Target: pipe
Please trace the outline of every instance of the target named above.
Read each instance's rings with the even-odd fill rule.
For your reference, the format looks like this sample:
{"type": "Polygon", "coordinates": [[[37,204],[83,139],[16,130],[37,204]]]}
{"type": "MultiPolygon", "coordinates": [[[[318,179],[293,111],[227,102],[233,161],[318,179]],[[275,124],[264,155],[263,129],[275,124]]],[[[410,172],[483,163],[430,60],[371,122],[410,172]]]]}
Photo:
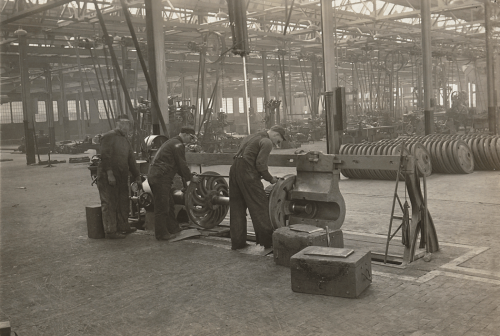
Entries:
{"type": "Polygon", "coordinates": [[[434,120],[433,112],[431,109],[431,99],[433,94],[432,89],[432,79],[431,36],[431,21],[430,0],[421,0],[421,20],[422,42],[423,72],[424,110],[425,134],[427,135],[433,133],[433,126],[434,120]]]}
{"type": "Polygon", "coordinates": [[[247,127],[248,135],[252,134],[251,133],[250,125],[250,121],[247,104],[248,96],[248,85],[247,80],[246,61],[246,56],[244,55],[242,56],[243,64],[244,84],[245,95],[243,104],[244,106],[245,114],[247,123],[247,127]]]}

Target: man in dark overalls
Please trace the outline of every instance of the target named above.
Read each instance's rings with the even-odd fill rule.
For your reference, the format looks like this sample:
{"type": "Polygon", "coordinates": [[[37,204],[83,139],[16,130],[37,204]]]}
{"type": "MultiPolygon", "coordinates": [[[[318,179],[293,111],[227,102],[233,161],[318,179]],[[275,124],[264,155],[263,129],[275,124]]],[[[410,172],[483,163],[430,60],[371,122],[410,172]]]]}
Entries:
{"type": "Polygon", "coordinates": [[[256,243],[262,245],[267,248],[272,246],[272,236],[273,230],[269,215],[269,204],[261,179],[263,178],[272,184],[277,182],[279,178],[271,176],[268,170],[268,159],[274,143],[276,146],[285,140],[285,130],[282,126],[275,125],[268,130],[249,135],[242,141],[230,170],[229,180],[230,202],[230,230],[232,249],[234,250],[246,247],[247,228],[246,211],[248,208],[252,221],[256,236],[256,243]]]}
{"type": "Polygon", "coordinates": [[[175,237],[181,230],[174,213],[174,203],[171,190],[174,176],[177,172],[185,181],[199,182],[199,177],[192,175],[185,158],[185,145],[195,139],[195,132],[193,128],[187,127],[183,127],[178,136],[172,138],[162,144],[152,160],[148,175],[148,182],[153,193],[154,205],[155,238],[159,240],[169,240],[175,237]]]}
{"type": "Polygon", "coordinates": [[[130,122],[127,115],[120,115],[116,121],[116,129],[110,131],[104,134],[100,139],[101,159],[97,169],[97,185],[101,201],[102,216],[104,229],[106,238],[111,239],[115,239],[126,238],[125,234],[136,231],[130,227],[128,220],[129,208],[129,171],[134,179],[141,186],[141,179],[140,174],[132,148],[127,136],[130,126],[130,122]]]}

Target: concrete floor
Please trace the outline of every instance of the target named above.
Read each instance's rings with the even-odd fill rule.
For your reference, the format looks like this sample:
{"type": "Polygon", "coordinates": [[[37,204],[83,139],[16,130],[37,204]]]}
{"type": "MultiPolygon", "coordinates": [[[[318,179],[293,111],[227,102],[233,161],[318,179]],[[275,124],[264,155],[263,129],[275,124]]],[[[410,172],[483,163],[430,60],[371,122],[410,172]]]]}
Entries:
{"type": "MultiPolygon", "coordinates": [[[[500,171],[478,172],[467,175],[433,175],[427,179],[429,205],[441,245],[441,251],[433,254],[431,262],[419,260],[404,268],[373,264],[373,283],[357,300],[295,293],[290,288],[290,269],[275,265],[272,257],[245,254],[230,250],[222,242],[189,240],[172,243],[156,241],[151,235],[135,233],[120,241],[88,239],[84,206],[98,203],[97,187],[91,186],[87,164],[59,164],[54,168],[26,165],[25,156],[1,150],[1,159],[14,159],[1,163],[1,305],[3,320],[7,319],[19,336],[54,335],[326,335],[500,335],[500,241],[500,171]]],[[[370,241],[387,235],[394,181],[362,181],[342,179],[340,187],[348,206],[343,228],[346,238],[360,237],[370,241]]],[[[294,170],[272,167],[271,174],[283,175],[294,170]]],[[[210,167],[209,170],[226,174],[229,167],[210,167]]],[[[322,149],[324,142],[303,147],[322,149]]],[[[58,160],[81,155],[55,155],[58,160]]]]}

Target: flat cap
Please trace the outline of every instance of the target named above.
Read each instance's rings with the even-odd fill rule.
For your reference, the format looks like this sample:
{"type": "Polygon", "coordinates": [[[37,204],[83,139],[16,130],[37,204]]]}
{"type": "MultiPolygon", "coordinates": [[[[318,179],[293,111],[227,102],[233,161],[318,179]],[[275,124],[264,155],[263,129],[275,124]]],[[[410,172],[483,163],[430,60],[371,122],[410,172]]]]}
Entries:
{"type": "Polygon", "coordinates": [[[282,126],[278,125],[275,125],[270,128],[271,132],[272,131],[278,132],[280,134],[284,141],[287,141],[286,135],[286,131],[282,126]]]}
{"type": "Polygon", "coordinates": [[[191,127],[182,127],[180,131],[180,133],[191,134],[191,135],[195,135],[195,130],[191,127]]]}

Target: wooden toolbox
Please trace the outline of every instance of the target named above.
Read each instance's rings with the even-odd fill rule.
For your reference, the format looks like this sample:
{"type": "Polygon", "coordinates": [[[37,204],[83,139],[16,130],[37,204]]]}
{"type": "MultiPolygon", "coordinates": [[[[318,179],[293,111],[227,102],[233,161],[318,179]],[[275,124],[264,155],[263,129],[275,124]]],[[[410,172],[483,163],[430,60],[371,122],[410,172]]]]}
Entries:
{"type": "Polygon", "coordinates": [[[371,253],[366,251],[314,246],[309,246],[291,257],[290,261],[292,290],[296,292],[312,294],[318,294],[350,298],[356,298],[370,285],[372,276],[371,265],[371,253]]]}
{"type": "MultiPolygon", "coordinates": [[[[310,225],[299,224],[295,224],[290,226],[278,228],[273,234],[273,253],[275,264],[290,267],[290,259],[292,256],[308,246],[328,246],[328,242],[325,229],[310,225]]],[[[330,238],[329,245],[331,247],[344,248],[343,238],[343,234],[341,230],[336,230],[334,231],[329,231],[329,236],[330,238]]]]}

